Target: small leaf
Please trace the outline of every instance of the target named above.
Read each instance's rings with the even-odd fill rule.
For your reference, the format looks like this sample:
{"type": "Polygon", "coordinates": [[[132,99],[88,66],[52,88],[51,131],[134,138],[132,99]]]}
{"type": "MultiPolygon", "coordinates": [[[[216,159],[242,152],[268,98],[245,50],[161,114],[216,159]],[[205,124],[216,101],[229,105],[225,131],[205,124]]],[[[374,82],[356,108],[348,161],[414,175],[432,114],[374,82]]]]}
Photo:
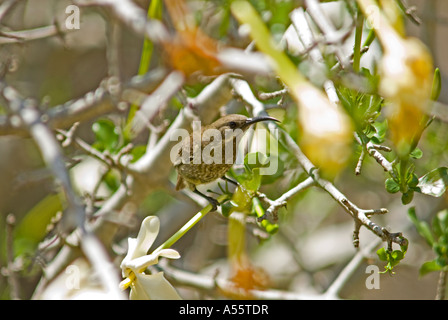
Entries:
{"type": "Polygon", "coordinates": [[[448,228],[448,209],[444,209],[446,210],[440,211],[437,215],[437,216],[440,222],[442,227],[445,229],[445,234],[448,228]]]}
{"type": "Polygon", "coordinates": [[[115,151],[118,146],[119,142],[119,134],[117,134],[115,124],[111,120],[107,119],[101,119],[97,121],[92,125],[92,130],[95,134],[96,140],[93,146],[97,149],[101,151],[107,150],[111,152],[115,151]]]}
{"type": "Polygon", "coordinates": [[[404,257],[404,255],[402,251],[398,250],[394,250],[391,255],[392,258],[397,262],[403,259],[404,257]]]}
{"type": "Polygon", "coordinates": [[[447,236],[448,234],[448,209],[446,209],[436,213],[438,214],[434,217],[433,224],[433,228],[435,232],[438,237],[447,236]]]}
{"type": "Polygon", "coordinates": [[[14,230],[14,252],[16,256],[28,253],[34,252],[38,244],[45,236],[47,232],[46,229],[51,222],[51,220],[58,212],[63,210],[62,198],[60,194],[49,194],[26,213],[14,230]]]}
{"type": "Polygon", "coordinates": [[[421,193],[436,197],[441,197],[446,190],[448,183],[448,168],[444,167],[440,167],[431,171],[425,175],[420,178],[417,187],[421,188],[420,189],[421,193]]]}
{"type": "Polygon", "coordinates": [[[259,168],[254,168],[251,173],[252,174],[245,175],[245,179],[240,179],[238,180],[246,190],[255,191],[256,191],[260,188],[261,184],[261,176],[259,172],[259,168]]]}
{"type": "Polygon", "coordinates": [[[234,206],[231,201],[230,201],[223,203],[221,206],[221,211],[223,216],[225,217],[229,217],[232,212],[232,210],[234,206]]]}
{"type": "Polygon", "coordinates": [[[374,140],[375,143],[381,143],[383,142],[387,132],[388,126],[387,120],[386,120],[382,122],[376,122],[372,125],[375,127],[376,133],[372,138],[376,138],[374,140]]]}
{"type": "Polygon", "coordinates": [[[398,193],[396,192],[400,191],[400,185],[393,179],[392,178],[388,178],[385,182],[385,186],[387,191],[390,193],[398,193]]]}
{"type": "Polygon", "coordinates": [[[408,190],[408,191],[402,194],[401,200],[403,205],[406,205],[412,202],[414,194],[414,191],[412,190],[408,190]]]}
{"type": "Polygon", "coordinates": [[[443,268],[445,268],[448,264],[448,258],[445,256],[440,256],[436,258],[436,263],[442,267],[443,268]]]}
{"type": "MultiPolygon", "coordinates": [[[[282,159],[276,155],[268,155],[269,160],[269,164],[267,167],[271,166],[270,160],[271,161],[275,161],[271,159],[273,158],[271,157],[276,157],[276,169],[275,173],[271,174],[270,173],[268,168],[269,175],[265,172],[260,172],[262,177],[262,185],[274,183],[279,178],[284,176],[285,166],[285,165],[282,159]]],[[[275,168],[274,165],[273,168],[275,168]]]]}
{"type": "Polygon", "coordinates": [[[443,246],[440,243],[436,242],[438,243],[434,243],[433,248],[434,252],[439,256],[443,255],[444,254],[444,250],[443,246]]]}
{"type": "Polygon", "coordinates": [[[423,155],[423,154],[422,150],[417,147],[410,153],[410,156],[415,159],[420,159],[423,155]]]}
{"type": "Polygon", "coordinates": [[[383,247],[377,250],[377,254],[380,260],[383,261],[387,261],[387,253],[385,248],[383,247]]]}
{"type": "Polygon", "coordinates": [[[434,73],[433,84],[432,83],[431,99],[432,101],[436,101],[438,98],[440,94],[441,90],[441,77],[439,68],[436,68],[434,73]]]}
{"type": "Polygon", "coordinates": [[[255,168],[267,167],[269,164],[269,159],[264,153],[260,152],[252,152],[254,153],[249,153],[245,156],[244,163],[245,167],[250,169],[251,170],[255,168]]]}
{"type": "Polygon", "coordinates": [[[403,251],[399,250],[389,251],[384,248],[384,247],[377,250],[377,254],[380,260],[388,262],[387,263],[385,267],[385,271],[380,273],[390,272],[388,273],[393,274],[394,274],[393,270],[395,266],[399,264],[402,259],[404,259],[406,253],[407,247],[408,246],[403,246],[404,250],[403,251]]]}
{"type": "Polygon", "coordinates": [[[428,224],[424,221],[419,220],[417,216],[416,215],[415,207],[413,207],[408,210],[408,215],[411,221],[415,226],[418,232],[427,242],[432,248],[433,245],[435,240],[428,224]]]}
{"type": "Polygon", "coordinates": [[[421,277],[431,272],[435,271],[439,271],[443,268],[435,261],[437,260],[431,260],[433,261],[428,261],[423,264],[420,268],[419,273],[420,277],[421,277]]]}
{"type": "Polygon", "coordinates": [[[140,145],[135,147],[131,150],[131,152],[132,158],[131,163],[134,163],[144,155],[146,151],[146,145],[140,145]]]}
{"type": "MultiPolygon", "coordinates": [[[[417,188],[419,181],[418,177],[414,174],[412,174],[408,182],[408,186],[411,188],[417,188]]],[[[416,191],[419,190],[418,188],[416,191]]]]}

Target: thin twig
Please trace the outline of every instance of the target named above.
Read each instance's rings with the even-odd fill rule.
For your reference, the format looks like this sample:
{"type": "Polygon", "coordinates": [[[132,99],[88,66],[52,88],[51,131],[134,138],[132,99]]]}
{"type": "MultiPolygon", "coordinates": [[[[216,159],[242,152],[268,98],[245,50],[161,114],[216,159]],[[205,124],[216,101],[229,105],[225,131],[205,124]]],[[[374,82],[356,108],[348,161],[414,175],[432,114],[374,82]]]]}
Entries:
{"type": "Polygon", "coordinates": [[[257,195],[263,201],[267,202],[270,205],[263,216],[258,218],[258,221],[261,221],[265,219],[269,216],[272,216],[274,221],[277,221],[278,217],[277,218],[277,213],[280,208],[285,206],[288,200],[299,192],[310,187],[315,184],[314,180],[310,177],[309,177],[288,191],[284,193],[280,197],[275,200],[270,200],[267,196],[262,193],[258,192],[257,195]]]}
{"type": "Polygon", "coordinates": [[[406,2],[405,0],[398,0],[394,1],[399,5],[400,9],[406,14],[411,21],[417,25],[421,25],[421,20],[416,13],[417,9],[415,6],[409,6],[406,2]]]}
{"type": "MultiPolygon", "coordinates": [[[[17,31],[7,31],[9,32],[3,31],[0,35],[0,45],[16,43],[21,43],[36,40],[47,38],[60,35],[61,31],[59,30],[57,26],[53,25],[54,26],[49,26],[41,27],[33,29],[17,31]]],[[[67,30],[63,32],[71,32],[71,30],[67,30]]]]}
{"type": "Polygon", "coordinates": [[[10,296],[12,300],[17,300],[21,298],[19,294],[20,290],[20,285],[19,280],[17,276],[16,269],[14,261],[14,241],[13,236],[15,224],[16,223],[14,214],[9,214],[6,218],[6,242],[7,264],[6,273],[7,273],[9,288],[10,286],[10,296]]]}
{"type": "Polygon", "coordinates": [[[328,42],[337,44],[335,47],[335,53],[342,67],[345,68],[348,66],[349,62],[342,49],[340,45],[344,39],[350,35],[354,23],[352,23],[352,27],[347,31],[342,32],[342,37],[341,35],[341,31],[336,30],[336,29],[331,22],[326,16],[321,7],[319,2],[315,0],[305,0],[305,4],[307,9],[307,13],[308,13],[316,24],[320,29],[328,42]]]}
{"type": "Polygon", "coordinates": [[[376,239],[370,243],[367,247],[362,250],[358,251],[348,264],[344,268],[338,275],[337,277],[327,289],[324,294],[326,299],[337,299],[340,292],[344,286],[359,266],[364,260],[367,255],[369,254],[380,244],[381,240],[380,239],[376,239]]]}

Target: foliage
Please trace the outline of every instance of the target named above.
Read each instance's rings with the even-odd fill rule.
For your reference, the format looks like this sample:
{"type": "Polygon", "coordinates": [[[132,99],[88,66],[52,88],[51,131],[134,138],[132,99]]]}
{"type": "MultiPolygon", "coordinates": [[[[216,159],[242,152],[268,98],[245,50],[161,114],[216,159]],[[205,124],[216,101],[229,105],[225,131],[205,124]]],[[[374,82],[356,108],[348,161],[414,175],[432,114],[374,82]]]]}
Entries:
{"type": "Polygon", "coordinates": [[[443,210],[437,213],[433,218],[431,226],[425,221],[419,219],[416,214],[415,208],[409,208],[408,215],[418,232],[433,250],[436,256],[436,258],[423,264],[420,269],[420,275],[423,276],[431,272],[438,271],[448,271],[448,210],[443,210]]]}
{"type": "MultiPolygon", "coordinates": [[[[106,55],[107,70],[92,70],[91,88],[73,94],[76,85],[54,70],[55,79],[46,78],[29,97],[46,93],[50,102],[33,100],[20,91],[28,78],[37,79],[46,73],[36,66],[26,69],[26,60],[33,52],[24,47],[23,69],[12,78],[10,61],[0,61],[0,134],[30,137],[39,153],[36,163],[45,167],[46,177],[39,194],[28,207],[14,206],[20,221],[16,226],[0,226],[7,231],[0,244],[5,253],[0,258],[9,280],[17,273],[23,283],[30,281],[26,295],[30,298],[35,288],[27,273],[38,257],[46,260],[53,279],[63,271],[51,265],[60,263],[59,252],[86,259],[90,269],[97,267],[83,240],[91,235],[101,240],[114,261],[122,260],[123,288],[132,287],[131,297],[153,297],[154,288],[160,286],[168,297],[179,298],[176,282],[212,297],[252,298],[270,294],[274,297],[288,296],[299,272],[312,284],[334,277],[348,256],[355,253],[351,246],[346,255],[337,253],[346,245],[346,237],[339,236],[321,245],[333,228],[347,221],[336,213],[345,212],[350,223],[355,225],[353,236],[355,247],[364,242],[359,228],[365,228],[387,244],[376,251],[379,260],[385,263],[384,273],[399,273],[398,264],[406,263],[409,234],[391,233],[379,224],[388,225],[387,209],[359,208],[354,202],[389,206],[398,195],[403,206],[423,200],[430,206],[431,224],[417,217],[414,207],[408,209],[408,217],[435,254],[435,259],[424,262],[420,269],[421,277],[433,271],[448,272],[448,210],[433,212],[446,199],[448,183],[448,160],[447,124],[431,107],[443,93],[441,70],[433,68],[431,54],[421,41],[405,36],[403,20],[413,16],[401,1],[380,1],[378,21],[371,21],[369,5],[378,6],[376,1],[310,1],[326,12],[322,21],[311,5],[303,8],[303,1],[294,0],[232,1],[142,1],[149,6],[145,11],[132,1],[111,2],[109,7],[92,0],[91,6],[83,7],[85,13],[101,12],[93,24],[106,26],[99,62],[106,55]],[[175,172],[170,154],[176,141],[171,140],[173,131],[190,129],[192,119],[216,120],[223,113],[237,113],[252,117],[268,114],[282,121],[267,125],[268,139],[261,141],[255,130],[246,136],[266,147],[262,152],[252,145],[242,159],[227,172],[227,179],[198,189],[220,202],[219,215],[210,215],[212,208],[188,190],[174,192],[175,172]],[[89,186],[83,189],[72,189],[70,173],[92,158],[98,162],[82,177],[89,186]],[[218,285],[221,275],[212,278],[204,271],[209,265],[218,270],[223,259],[228,260],[228,286],[218,285]],[[180,259],[172,264],[180,273],[158,263],[159,256],[180,259]],[[138,114],[145,120],[142,131],[132,131],[138,114]],[[277,166],[276,172],[265,176],[262,172],[274,162],[277,166]],[[314,264],[310,255],[319,257],[325,262],[314,264]],[[278,268],[265,266],[281,262],[288,265],[278,268]],[[190,272],[189,280],[175,276],[190,272]],[[157,235],[158,248],[150,249],[157,235]],[[94,77],[107,79],[99,85],[94,77]],[[376,214],[385,214],[377,223],[376,214]],[[68,102],[53,107],[61,99],[68,102]],[[339,258],[326,260],[332,253],[339,258]],[[364,200],[374,194],[372,202],[364,200]],[[134,40],[138,45],[125,44],[134,40]]],[[[12,282],[0,282],[0,297],[13,297],[12,282]]],[[[71,52],[81,60],[89,60],[83,50],[71,52]]],[[[27,41],[5,31],[10,41],[27,41]]],[[[10,17],[0,17],[0,23],[15,24],[10,17]]],[[[37,46],[43,55],[51,48],[37,46]]],[[[15,172],[8,181],[19,181],[15,172]]],[[[406,230],[405,222],[400,220],[399,228],[406,230]]]]}

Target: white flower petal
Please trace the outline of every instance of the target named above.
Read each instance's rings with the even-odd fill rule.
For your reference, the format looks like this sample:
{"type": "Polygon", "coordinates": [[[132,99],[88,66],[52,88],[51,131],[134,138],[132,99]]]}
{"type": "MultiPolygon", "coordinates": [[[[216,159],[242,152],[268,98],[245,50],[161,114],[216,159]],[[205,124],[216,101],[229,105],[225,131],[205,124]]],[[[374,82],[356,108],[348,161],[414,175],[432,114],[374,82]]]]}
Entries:
{"type": "Polygon", "coordinates": [[[129,270],[125,270],[127,269],[127,265],[132,259],[137,244],[137,240],[134,238],[128,238],[128,251],[126,255],[122,261],[120,265],[122,272],[123,277],[127,277],[129,274],[129,270]]]}
{"type": "Polygon", "coordinates": [[[155,254],[151,254],[142,256],[134,259],[122,262],[121,267],[123,269],[131,269],[135,274],[139,273],[146,268],[151,265],[157,264],[159,257],[164,257],[172,259],[176,259],[180,258],[180,254],[176,250],[170,249],[163,249],[155,254]]]}
{"type": "Polygon", "coordinates": [[[173,249],[162,249],[156,254],[160,257],[163,257],[171,259],[179,259],[180,257],[180,256],[179,252],[173,249]]]}
{"type": "Polygon", "coordinates": [[[163,272],[158,272],[160,273],[149,275],[141,274],[137,274],[137,278],[131,288],[130,297],[131,300],[180,300],[181,298],[173,287],[163,276],[163,272]]]}
{"type": "Polygon", "coordinates": [[[147,216],[142,222],[140,230],[137,237],[137,243],[131,257],[133,258],[137,258],[147,254],[147,252],[153,243],[157,236],[159,231],[160,223],[158,216],[147,216]]]}
{"type": "Polygon", "coordinates": [[[156,255],[145,255],[125,262],[125,264],[123,260],[122,265],[121,264],[122,269],[129,269],[133,271],[135,274],[140,273],[149,266],[152,265],[156,264],[158,261],[158,256],[156,255]]]}

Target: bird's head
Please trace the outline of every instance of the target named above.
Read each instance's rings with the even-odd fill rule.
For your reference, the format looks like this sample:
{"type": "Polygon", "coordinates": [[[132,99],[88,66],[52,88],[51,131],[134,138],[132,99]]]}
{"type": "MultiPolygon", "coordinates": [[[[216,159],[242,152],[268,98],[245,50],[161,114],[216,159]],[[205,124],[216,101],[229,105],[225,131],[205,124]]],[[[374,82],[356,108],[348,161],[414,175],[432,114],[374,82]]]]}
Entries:
{"type": "Polygon", "coordinates": [[[243,133],[249,129],[252,124],[263,121],[280,121],[275,118],[267,116],[261,116],[257,117],[249,118],[243,115],[237,114],[231,114],[220,118],[208,126],[206,127],[209,128],[216,129],[220,131],[224,138],[226,132],[234,131],[238,133],[243,133]]]}

